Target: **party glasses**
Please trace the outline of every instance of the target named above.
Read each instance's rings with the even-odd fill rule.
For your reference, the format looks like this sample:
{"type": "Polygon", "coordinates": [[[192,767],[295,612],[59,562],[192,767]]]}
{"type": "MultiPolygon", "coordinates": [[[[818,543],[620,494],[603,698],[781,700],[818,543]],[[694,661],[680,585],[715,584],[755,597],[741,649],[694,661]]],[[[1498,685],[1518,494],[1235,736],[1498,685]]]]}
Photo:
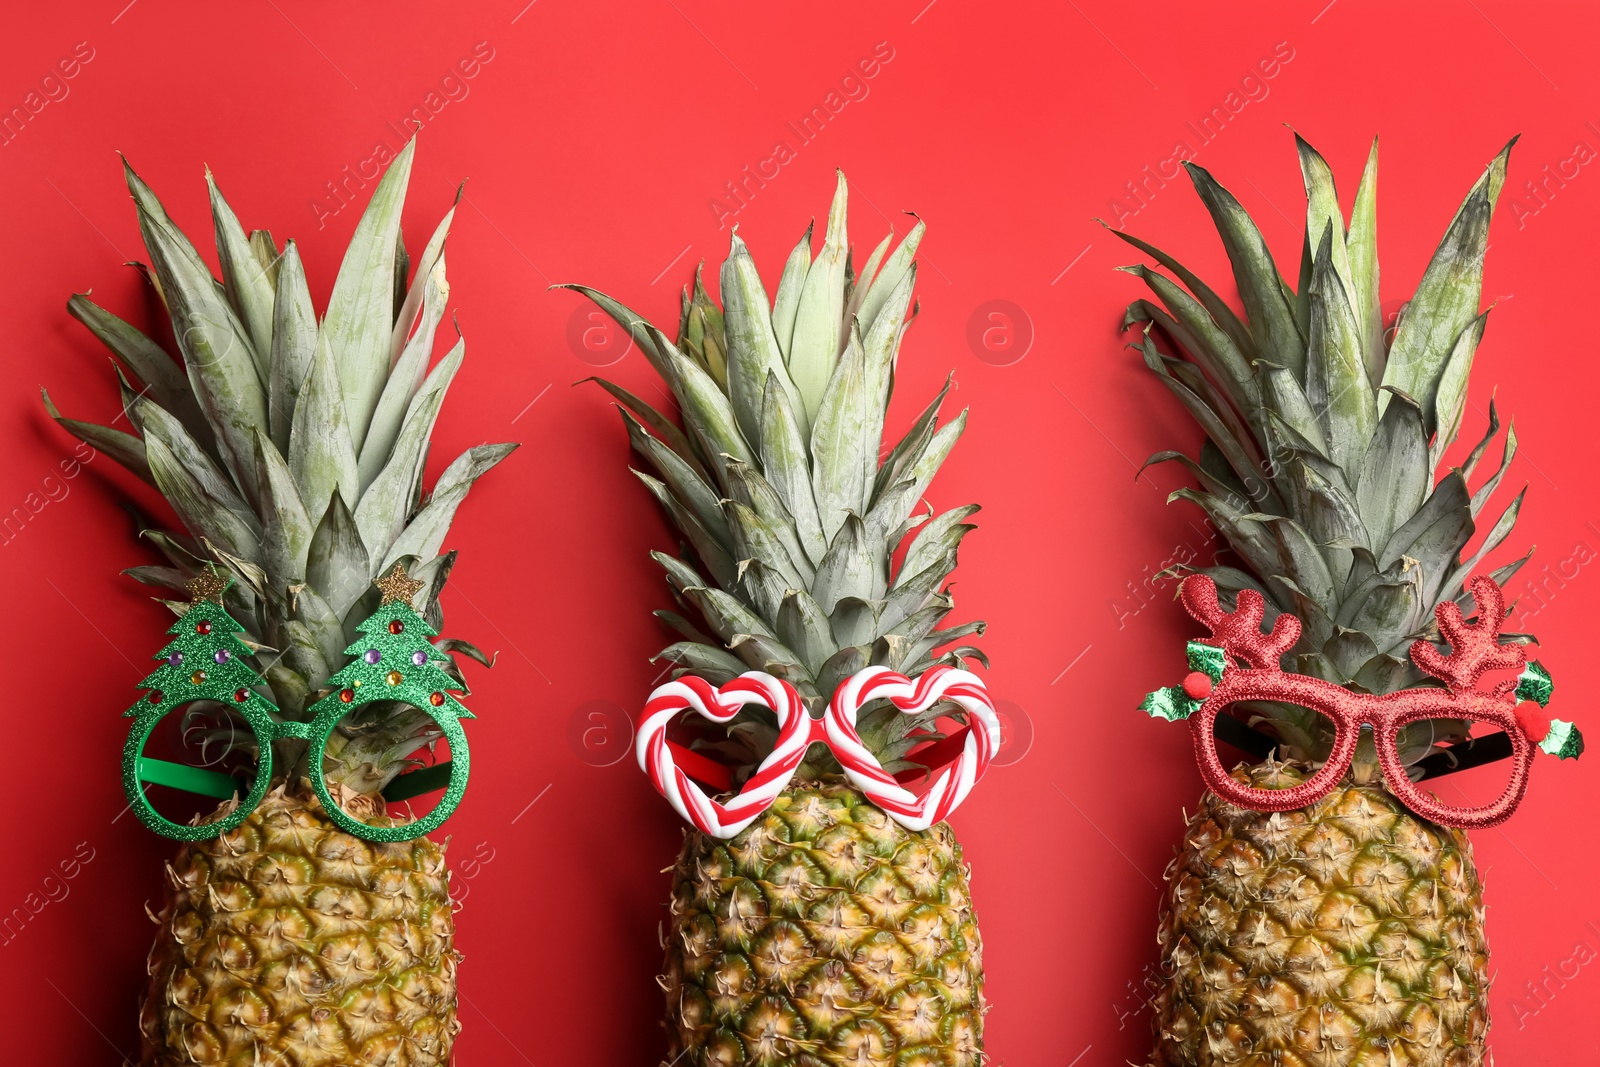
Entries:
{"type": "MultiPolygon", "coordinates": [[[[1329,794],[1350,770],[1362,728],[1372,728],[1381,769],[1390,790],[1409,810],[1436,823],[1461,829],[1494,826],[1510,816],[1525,793],[1535,746],[1565,758],[1582,752],[1582,736],[1572,724],[1554,720],[1541,738],[1533,735],[1541,716],[1517,713],[1518,698],[1547,704],[1552,688],[1549,676],[1537,663],[1529,664],[1522,646],[1500,642],[1500,630],[1507,616],[1503,592],[1492,579],[1479,575],[1469,585],[1477,607],[1476,622],[1468,622],[1455,601],[1440,603],[1435,612],[1440,633],[1451,649],[1447,655],[1420,638],[1410,648],[1411,661],[1444,685],[1415,687],[1382,695],[1360,694],[1325,680],[1282,671],[1280,662],[1300,638],[1301,620],[1288,612],[1277,616],[1269,633],[1261,632],[1265,601],[1255,590],[1240,590],[1235,612],[1223,611],[1212,578],[1193,574],[1181,586],[1181,598],[1188,612],[1211,629],[1211,640],[1191,643],[1191,672],[1183,687],[1158,691],[1146,698],[1145,709],[1167,718],[1188,720],[1201,773],[1211,790],[1233,804],[1261,811],[1286,811],[1304,807],[1329,794]],[[1333,724],[1334,742],[1326,762],[1309,779],[1291,789],[1257,789],[1228,775],[1215,743],[1219,715],[1229,706],[1251,701],[1274,701],[1317,712],[1333,724]],[[1499,727],[1510,749],[1510,779],[1497,799],[1478,807],[1443,803],[1414,784],[1400,753],[1401,729],[1414,724],[1439,720],[1499,727]],[[1481,690],[1478,682],[1490,671],[1520,671],[1481,690]]],[[[1452,747],[1463,748],[1478,742],[1473,738],[1452,747]]]]}
{"type": "Polygon", "coordinates": [[[155,656],[162,664],[140,684],[149,694],[125,713],[134,719],[123,752],[123,779],[126,796],[137,817],[154,832],[178,840],[206,840],[238,827],[259,804],[273,780],[274,742],[298,738],[308,743],[307,777],[329,817],[345,832],[370,841],[405,841],[430,833],[452,814],[464,794],[470,765],[468,744],[460,720],[474,717],[449,691],[461,686],[441,665],[442,657],[427,640],[437,632],[403,600],[385,595],[385,602],[357,628],[363,636],[345,651],[355,658],[329,680],[333,690],[310,707],[310,721],[280,720],[276,706],[255,688],[262,680],[245,662],[251,651],[237,636],[244,628],[221,607],[223,583],[208,598],[201,596],[169,631],[175,639],[155,656]],[[397,776],[381,794],[385,801],[399,801],[444,788],[443,798],[422,819],[391,826],[373,826],[350,815],[335,799],[324,774],[322,756],[341,721],[376,700],[412,707],[419,728],[431,724],[448,744],[451,759],[397,776]],[[250,730],[257,756],[254,773],[239,777],[205,767],[154,758],[143,754],[152,734],[165,717],[198,701],[214,701],[234,711],[250,730]],[[216,821],[193,824],[174,823],[155,809],[145,792],[146,783],[217,799],[243,797],[235,809],[216,821]]]}
{"type": "Polygon", "coordinates": [[[718,687],[689,674],[654,689],[639,719],[635,742],[636,762],[674,809],[701,832],[724,841],[736,836],[765,813],[788,786],[813,742],[824,744],[834,754],[847,780],[873,803],[908,830],[921,831],[943,820],[963,802],[1001,745],[1000,721],[982,680],[971,672],[939,664],[912,678],[880,666],[865,667],[840,683],[821,718],[813,718],[791,682],[751,670],[718,687]],[[730,723],[747,705],[767,708],[779,726],[774,748],[736,792],[728,768],[668,738],[669,727],[685,712],[716,723],[730,723]],[[860,713],[879,700],[903,714],[915,716],[946,705],[967,719],[960,728],[911,752],[907,758],[921,767],[891,775],[864,744],[856,727],[860,713]],[[732,795],[721,801],[709,797],[696,781],[732,795]],[[907,787],[921,777],[927,777],[927,789],[919,795],[907,787]]]}

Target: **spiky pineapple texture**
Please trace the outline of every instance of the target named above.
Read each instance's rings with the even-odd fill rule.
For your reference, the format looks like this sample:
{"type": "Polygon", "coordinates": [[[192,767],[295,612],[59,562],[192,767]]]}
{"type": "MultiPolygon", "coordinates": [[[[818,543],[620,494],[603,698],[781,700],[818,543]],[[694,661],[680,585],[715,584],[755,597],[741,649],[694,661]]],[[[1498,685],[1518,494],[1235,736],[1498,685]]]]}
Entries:
{"type": "MultiPolygon", "coordinates": [[[[1167,870],[1158,933],[1165,982],[1152,1001],[1155,1067],[1199,1067],[1222,1064],[1313,1064],[1337,1067],[1403,1064],[1478,1067],[1485,1062],[1489,962],[1484,930],[1483,889],[1465,833],[1415,819],[1382,785],[1346,782],[1307,809],[1269,814],[1236,807],[1208,792],[1188,824],[1182,848],[1167,870]]],[[[1306,765],[1267,762],[1234,774],[1259,789],[1291,788],[1307,778],[1306,765]]]]}
{"type": "Polygon", "coordinates": [[[666,995],[667,1062],[704,1067],[976,1067],[982,1063],[985,1002],[981,938],[961,848],[947,823],[919,832],[905,830],[853,788],[835,783],[799,783],[781,796],[761,818],[730,842],[687,833],[673,875],[662,987],[666,995]]]}
{"type": "MultiPolygon", "coordinates": [[[[399,223],[415,149],[412,141],[389,166],[356,228],[321,319],[316,315],[299,253],[291,239],[280,252],[268,231],[246,232],[207,171],[221,283],[146,184],[124,165],[151,265],[145,272],[168,312],[181,359],[80,293],[67,308],[105,344],[115,359],[131,433],[62,417],[45,394],[47,410],[65,429],[106,453],[164,495],[184,530],[143,529],[169,562],[127,572],[148,585],[173,591],[211,562],[236,577],[225,606],[245,627],[258,664],[283,715],[300,718],[341,665],[357,624],[379,603],[373,579],[399,561],[426,584],[415,606],[439,626],[438,597],[455,559],[440,549],[458,508],[474,481],[516,447],[505,444],[472,447],[447,467],[428,495],[421,484],[429,441],[445,394],[465,355],[461,340],[429,371],[434,339],[449,295],[444,252],[454,207],[432,233],[411,280],[399,223]]],[[[342,726],[327,778],[359,793],[375,793],[405,767],[408,755],[438,736],[425,713],[391,702],[376,702],[342,726]]],[[[482,656],[467,642],[442,641],[443,652],[482,656]]]]}
{"type": "MultiPolygon", "coordinates": [[[[1448,599],[1470,607],[1463,580],[1512,531],[1524,496],[1520,493],[1501,512],[1470,556],[1465,551],[1516,450],[1515,430],[1508,428],[1498,469],[1473,490],[1468,483],[1501,428],[1491,401],[1486,432],[1457,468],[1445,464],[1464,418],[1469,373],[1489,312],[1479,310],[1490,217],[1504,180],[1510,143],[1472,186],[1391,332],[1386,332],[1380,305],[1376,243],[1377,144],[1375,140],[1346,223],[1327,162],[1296,135],[1308,205],[1298,287],[1284,281],[1259,230],[1235,198],[1198,165],[1184,164],[1221,237],[1245,314],[1242,319],[1217,292],[1167,254],[1134,237],[1117,233],[1178,279],[1143,265],[1124,268],[1147,284],[1160,304],[1138,299],[1128,309],[1124,324],[1147,323],[1140,346],[1145,362],[1199,423],[1207,437],[1196,458],[1172,450],[1155,453],[1146,463],[1179,461],[1200,484],[1171,495],[1198,504],[1227,541],[1242,565],[1205,567],[1228,598],[1247,587],[1265,594],[1270,614],[1292,611],[1304,622],[1303,638],[1291,654],[1294,670],[1378,694],[1428,681],[1406,655],[1413,639],[1439,640],[1433,607],[1448,599]]],[[[1255,709],[1300,756],[1324,758],[1332,734],[1313,712],[1266,704],[1255,709]]],[[[1405,745],[1408,760],[1456,736],[1425,732],[1427,737],[1405,745]]],[[[1525,556],[1492,572],[1502,584],[1526,562],[1525,556]]]]}
{"type": "MultiPolygon", "coordinates": [[[[425,838],[391,843],[366,842],[338,830],[316,800],[278,788],[267,795],[241,826],[213,840],[184,843],[168,866],[165,899],[151,916],[160,927],[148,957],[148,983],[141,1009],[142,1067],[186,1067],[199,1063],[241,1067],[269,1064],[354,1064],[393,1067],[446,1067],[460,1024],[456,1009],[458,954],[444,846],[425,838]]],[[[378,798],[352,796],[340,802],[369,822],[388,824],[378,798]]]]}
{"type": "MultiPolygon", "coordinates": [[[[587,287],[575,286],[625,327],[674,395],[683,428],[615,383],[600,382],[618,402],[632,445],[654,472],[635,471],[688,542],[682,556],[654,552],[680,605],[701,623],[673,611],[656,612],[683,637],[659,656],[718,685],[749,669],[765,671],[792,682],[813,709],[826,702],[841,679],[872,663],[913,675],[933,664],[983,656],[969,645],[938,651],[984,628],[980,621],[939,628],[954,606],[947,584],[975,504],[934,514],[919,507],[931,480],[966,426],[966,411],[940,425],[937,417],[949,383],[880,462],[884,424],[901,340],[913,316],[914,257],[926,227],[919,221],[891,253],[892,233],[876,246],[857,275],[846,233],[847,183],[840,173],[821,251],[812,258],[810,227],[790,254],[771,302],[749,251],[736,232],[720,274],[720,310],[697,275],[693,293],[685,292],[677,343],[616,300],[587,287]]],[[[862,739],[893,773],[943,708],[915,718],[881,707],[861,716],[862,739]]],[[[770,713],[752,708],[735,721],[720,754],[748,766],[769,752],[775,727],[770,713]]]]}

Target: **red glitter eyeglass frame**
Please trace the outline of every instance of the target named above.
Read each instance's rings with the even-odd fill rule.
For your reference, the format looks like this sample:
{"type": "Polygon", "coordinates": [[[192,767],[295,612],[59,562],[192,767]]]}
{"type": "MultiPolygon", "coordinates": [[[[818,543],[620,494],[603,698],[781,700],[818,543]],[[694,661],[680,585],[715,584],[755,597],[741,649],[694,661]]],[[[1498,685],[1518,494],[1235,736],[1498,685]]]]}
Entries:
{"type": "Polygon", "coordinates": [[[1202,776],[1212,791],[1234,804],[1265,812],[1300,809],[1329,794],[1349,771],[1363,725],[1372,728],[1383,775],[1390,789],[1408,809],[1438,824],[1465,829],[1495,826],[1510,816],[1525,794],[1535,746],[1515,714],[1515,679],[1501,681],[1484,691],[1476,687],[1483,674],[1495,670],[1523,670],[1527,655],[1520,645],[1500,643],[1500,629],[1507,615],[1503,592],[1493,580],[1479,575],[1469,585],[1479,611],[1476,623],[1467,623],[1458,604],[1447,600],[1436,608],[1437,625],[1452,649],[1447,656],[1425,640],[1414,641],[1409,652],[1414,663],[1445,686],[1416,687],[1382,695],[1360,694],[1326,680],[1284,672],[1279,661],[1300,639],[1301,621],[1289,612],[1277,616],[1270,632],[1262,633],[1265,601],[1255,590],[1240,590],[1235,612],[1223,611],[1212,578],[1191,574],[1181,586],[1181,598],[1189,613],[1212,630],[1211,643],[1223,649],[1225,664],[1220,680],[1188,719],[1202,776]],[[1257,789],[1235,780],[1223,767],[1213,733],[1222,710],[1239,702],[1263,700],[1285,703],[1318,711],[1336,724],[1334,745],[1324,765],[1309,780],[1284,791],[1257,789]],[[1398,752],[1399,730],[1412,723],[1433,719],[1463,719],[1500,727],[1511,745],[1511,779],[1497,800],[1481,807],[1463,807],[1439,801],[1412,782],[1398,752]]]}

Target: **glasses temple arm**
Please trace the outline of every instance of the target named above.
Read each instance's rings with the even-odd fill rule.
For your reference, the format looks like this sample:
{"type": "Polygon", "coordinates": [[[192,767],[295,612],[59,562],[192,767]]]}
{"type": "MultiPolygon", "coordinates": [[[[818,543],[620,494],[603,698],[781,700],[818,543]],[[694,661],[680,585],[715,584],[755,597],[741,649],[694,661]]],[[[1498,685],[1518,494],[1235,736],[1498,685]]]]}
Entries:
{"type": "MultiPolygon", "coordinates": [[[[1446,750],[1433,753],[1411,765],[1422,770],[1419,781],[1435,778],[1512,757],[1513,747],[1508,736],[1501,731],[1457,743],[1446,750]]],[[[1215,717],[1213,732],[1216,738],[1258,759],[1264,759],[1279,747],[1279,741],[1230,715],[1220,714],[1215,717]]]]}
{"type": "Polygon", "coordinates": [[[1435,752],[1412,765],[1423,770],[1419,781],[1439,777],[1459,771],[1509,758],[1515,753],[1509,737],[1503,730],[1494,733],[1458,742],[1443,751],[1435,752]]]}

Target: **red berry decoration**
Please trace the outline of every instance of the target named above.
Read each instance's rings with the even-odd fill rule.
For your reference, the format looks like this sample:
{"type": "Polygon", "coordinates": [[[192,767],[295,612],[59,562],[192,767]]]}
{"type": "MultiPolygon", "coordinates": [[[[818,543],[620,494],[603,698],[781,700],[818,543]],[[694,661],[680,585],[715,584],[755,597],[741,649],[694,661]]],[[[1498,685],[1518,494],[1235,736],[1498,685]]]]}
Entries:
{"type": "Polygon", "coordinates": [[[339,698],[343,703],[352,703],[355,694],[352,688],[345,688],[340,691],[339,698]]]}
{"type": "Polygon", "coordinates": [[[402,633],[404,629],[404,625],[401,620],[395,619],[388,622],[388,630],[391,634],[398,635],[402,633]]]}
{"type": "Polygon", "coordinates": [[[249,696],[250,691],[245,688],[240,688],[235,691],[234,696],[235,701],[239,703],[243,703],[247,701],[249,696]]]}
{"type": "Polygon", "coordinates": [[[432,706],[438,707],[444,705],[444,695],[440,692],[435,691],[430,695],[429,700],[432,706]]]}
{"type": "Polygon", "coordinates": [[[164,697],[163,691],[158,690],[150,692],[147,698],[150,704],[158,705],[163,701],[164,697]]]}
{"type": "Polygon", "coordinates": [[[212,632],[212,623],[208,620],[201,620],[195,625],[195,630],[198,634],[207,635],[212,632]]]}
{"type": "Polygon", "coordinates": [[[1186,695],[1194,700],[1203,700],[1209,697],[1213,688],[1213,682],[1209,675],[1199,671],[1195,671],[1188,674],[1182,683],[1182,687],[1186,695]]]}
{"type": "Polygon", "coordinates": [[[1551,718],[1540,705],[1528,699],[1518,704],[1515,710],[1517,720],[1529,738],[1536,743],[1544,740],[1549,734],[1551,727],[1551,718]]]}

